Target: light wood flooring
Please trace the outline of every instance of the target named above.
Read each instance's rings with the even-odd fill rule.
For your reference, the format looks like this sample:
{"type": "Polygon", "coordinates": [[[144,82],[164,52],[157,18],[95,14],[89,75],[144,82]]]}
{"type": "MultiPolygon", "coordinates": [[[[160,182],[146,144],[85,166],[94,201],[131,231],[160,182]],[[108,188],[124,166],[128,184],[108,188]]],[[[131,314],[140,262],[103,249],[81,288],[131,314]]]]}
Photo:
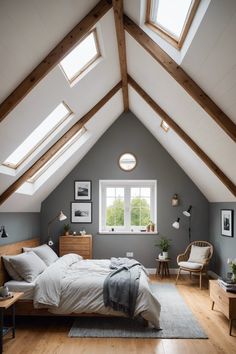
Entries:
{"type": "MultiPolygon", "coordinates": [[[[4,336],[4,354],[39,354],[43,353],[52,354],[138,354],[236,354],[236,323],[233,328],[232,336],[228,336],[228,320],[216,309],[211,311],[211,301],[209,297],[209,292],[204,282],[203,290],[199,290],[197,279],[189,280],[187,276],[182,276],[177,287],[180,292],[207,334],[210,339],[133,339],[121,338],[115,339],[103,338],[99,339],[73,338],[68,338],[68,333],[73,321],[73,318],[21,318],[17,319],[17,327],[15,340],[4,336]]],[[[153,278],[153,281],[168,282],[174,282],[174,278],[165,279],[161,280],[153,278]]]]}

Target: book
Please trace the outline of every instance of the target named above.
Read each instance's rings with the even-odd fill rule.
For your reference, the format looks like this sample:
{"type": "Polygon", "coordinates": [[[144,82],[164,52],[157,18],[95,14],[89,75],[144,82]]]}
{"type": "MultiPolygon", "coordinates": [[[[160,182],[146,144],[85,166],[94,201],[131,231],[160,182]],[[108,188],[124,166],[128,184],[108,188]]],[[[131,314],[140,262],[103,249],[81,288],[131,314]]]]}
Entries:
{"type": "Polygon", "coordinates": [[[221,278],[223,279],[218,279],[218,283],[219,282],[225,285],[226,286],[236,286],[236,282],[234,280],[227,278],[221,278]]]}

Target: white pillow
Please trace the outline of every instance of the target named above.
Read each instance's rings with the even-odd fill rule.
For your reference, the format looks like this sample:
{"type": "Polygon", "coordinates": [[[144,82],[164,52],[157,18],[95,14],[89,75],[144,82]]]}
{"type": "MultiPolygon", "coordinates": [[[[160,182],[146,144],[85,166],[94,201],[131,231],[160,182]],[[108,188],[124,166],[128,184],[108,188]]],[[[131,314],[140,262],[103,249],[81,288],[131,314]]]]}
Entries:
{"type": "Polygon", "coordinates": [[[11,257],[10,262],[14,269],[25,281],[30,282],[31,282],[40,274],[46,269],[46,266],[44,262],[33,252],[26,252],[21,254],[14,256],[11,257]]]}
{"type": "Polygon", "coordinates": [[[190,255],[188,260],[189,262],[204,263],[205,259],[208,258],[210,249],[210,247],[201,247],[193,245],[192,244],[190,255]]]}
{"type": "Polygon", "coordinates": [[[5,255],[7,256],[2,256],[3,261],[4,265],[5,268],[7,272],[12,279],[17,281],[21,281],[24,280],[20,276],[15,270],[11,264],[10,261],[11,257],[15,257],[13,256],[9,256],[5,255]]]}
{"type": "Polygon", "coordinates": [[[55,262],[58,258],[57,254],[46,244],[33,248],[29,248],[23,247],[23,251],[26,252],[33,251],[37,256],[42,259],[47,266],[48,266],[55,262]]]}

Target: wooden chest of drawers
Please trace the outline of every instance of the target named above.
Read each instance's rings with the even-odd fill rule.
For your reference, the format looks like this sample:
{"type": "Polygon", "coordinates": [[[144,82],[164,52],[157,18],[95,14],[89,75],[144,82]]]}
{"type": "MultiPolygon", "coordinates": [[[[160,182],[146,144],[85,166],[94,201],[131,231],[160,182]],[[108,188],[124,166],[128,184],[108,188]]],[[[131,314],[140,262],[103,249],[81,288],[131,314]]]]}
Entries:
{"type": "Polygon", "coordinates": [[[91,259],[92,257],[92,235],[78,236],[74,236],[71,235],[67,236],[60,236],[59,245],[59,255],[62,256],[69,253],[75,253],[80,255],[85,259],[91,259]]]}
{"type": "Polygon", "coordinates": [[[218,280],[210,280],[210,296],[213,302],[212,305],[212,310],[213,310],[215,303],[217,307],[229,320],[229,334],[231,335],[232,328],[232,324],[233,320],[236,320],[236,295],[235,293],[227,292],[223,289],[220,286],[217,281],[218,280]]]}

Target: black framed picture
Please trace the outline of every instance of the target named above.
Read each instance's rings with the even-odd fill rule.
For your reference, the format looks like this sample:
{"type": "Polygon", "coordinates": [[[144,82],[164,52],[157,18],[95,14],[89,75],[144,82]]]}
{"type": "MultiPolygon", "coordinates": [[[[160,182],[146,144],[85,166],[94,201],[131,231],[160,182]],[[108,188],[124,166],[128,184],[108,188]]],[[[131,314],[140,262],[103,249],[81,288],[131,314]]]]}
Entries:
{"type": "Polygon", "coordinates": [[[92,202],[71,202],[71,223],[92,223],[92,202]]]}
{"type": "Polygon", "coordinates": [[[75,181],[74,189],[75,195],[74,199],[77,200],[91,200],[92,188],[92,182],[90,181],[75,181]]]}
{"type": "Polygon", "coordinates": [[[233,237],[233,210],[229,209],[221,209],[221,234],[222,236],[233,237]]]}

